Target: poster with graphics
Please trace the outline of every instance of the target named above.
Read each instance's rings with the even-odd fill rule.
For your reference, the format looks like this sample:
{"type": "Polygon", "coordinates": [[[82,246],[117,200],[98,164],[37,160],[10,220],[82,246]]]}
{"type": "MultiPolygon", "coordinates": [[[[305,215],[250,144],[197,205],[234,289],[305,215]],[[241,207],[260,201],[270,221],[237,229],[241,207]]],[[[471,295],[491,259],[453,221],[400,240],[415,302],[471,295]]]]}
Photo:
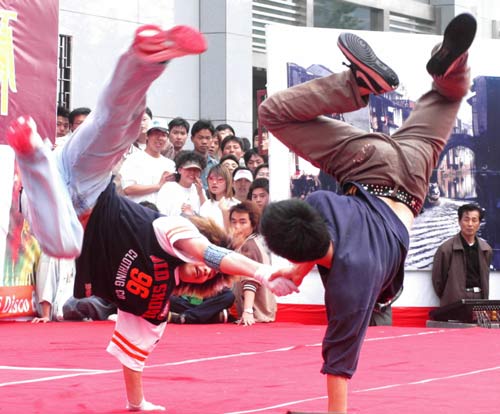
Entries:
{"type": "MultiPolygon", "coordinates": [[[[406,263],[407,270],[430,269],[436,248],[459,231],[457,209],[462,204],[475,202],[485,209],[486,215],[479,234],[494,248],[493,267],[500,270],[500,156],[500,136],[500,66],[491,64],[491,58],[500,48],[500,41],[477,38],[470,51],[470,58],[472,86],[459,111],[454,128],[433,172],[423,211],[416,219],[410,237],[410,249],[406,263]]],[[[372,96],[367,107],[352,113],[324,115],[335,117],[367,131],[391,134],[398,129],[411,112],[420,96],[431,88],[431,79],[424,68],[431,51],[440,40],[441,36],[380,32],[352,31],[368,42],[383,61],[387,63],[398,73],[400,85],[396,91],[380,96],[372,96]]],[[[271,25],[267,27],[268,94],[311,79],[346,70],[347,61],[336,45],[340,30],[271,25]]],[[[297,197],[304,198],[311,192],[320,189],[339,191],[336,181],[290,151],[273,136],[270,143],[271,191],[273,200],[297,197]]],[[[304,139],[328,139],[323,137],[304,136],[304,139]]]]}

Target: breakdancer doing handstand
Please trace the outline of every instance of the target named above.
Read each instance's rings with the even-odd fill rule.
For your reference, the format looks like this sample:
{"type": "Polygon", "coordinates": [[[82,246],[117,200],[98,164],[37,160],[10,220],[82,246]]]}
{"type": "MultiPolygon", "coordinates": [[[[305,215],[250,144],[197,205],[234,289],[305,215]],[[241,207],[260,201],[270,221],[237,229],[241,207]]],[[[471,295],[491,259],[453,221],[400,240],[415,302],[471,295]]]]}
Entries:
{"type": "Polygon", "coordinates": [[[15,151],[24,186],[23,209],[43,250],[52,257],[78,257],[74,297],[97,295],[114,302],[118,308],[116,326],[107,350],[122,363],[127,396],[127,408],[132,411],[164,410],[162,406],[145,401],[142,384],[142,373],[146,360],[163,334],[168,316],[170,295],[204,291],[205,295],[221,287],[229,275],[243,275],[255,278],[278,294],[287,294],[297,289],[290,280],[283,278],[268,282],[273,269],[220,246],[226,244],[216,226],[199,219],[188,220],[182,217],[166,217],[117,195],[111,180],[111,171],[137,137],[145,107],[147,89],[164,70],[168,61],[184,55],[201,53],[206,50],[206,41],[198,31],[180,25],[166,32],[156,26],[142,26],[136,32],[133,44],[119,59],[112,77],[98,99],[96,108],[65,145],[54,153],[45,147],[36,130],[36,125],[30,117],[19,117],[9,128],[6,138],[15,151]]]}
{"type": "Polygon", "coordinates": [[[454,18],[446,28],[443,41],[433,52],[426,69],[433,78],[433,88],[420,98],[410,116],[393,136],[367,132],[340,121],[321,116],[322,114],[343,113],[356,110],[367,105],[370,94],[382,94],[398,87],[397,74],[378,58],[367,43],[353,33],[341,33],[337,44],[350,63],[349,70],[305,83],[279,92],[271,96],[259,107],[260,122],[289,148],[324,171],[334,176],[344,189],[343,195],[325,191],[314,192],[306,201],[286,200],[269,204],[261,219],[261,232],[273,252],[296,264],[280,274],[299,284],[316,264],[325,288],[325,300],[328,324],[323,343],[323,372],[327,376],[328,412],[347,412],[347,384],[356,369],[361,347],[374,307],[379,303],[388,303],[402,287],[405,259],[409,243],[409,232],[414,216],[419,213],[428,188],[430,176],[454,124],[461,100],[468,92],[470,79],[467,64],[468,50],[475,36],[476,21],[470,14],[463,14],[454,18]]]}

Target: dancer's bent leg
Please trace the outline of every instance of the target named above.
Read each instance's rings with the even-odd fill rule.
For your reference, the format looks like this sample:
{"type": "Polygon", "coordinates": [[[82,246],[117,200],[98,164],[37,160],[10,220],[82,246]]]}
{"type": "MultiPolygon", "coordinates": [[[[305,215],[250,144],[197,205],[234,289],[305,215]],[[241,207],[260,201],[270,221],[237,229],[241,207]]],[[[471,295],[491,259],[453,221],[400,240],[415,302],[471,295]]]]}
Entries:
{"type": "Polygon", "coordinates": [[[399,82],[397,75],[391,68],[379,59],[369,45],[362,39],[351,33],[342,33],[338,40],[339,48],[350,63],[350,70],[311,81],[278,93],[272,96],[260,106],[259,116],[263,125],[292,150],[322,170],[332,175],[342,184],[348,181],[366,182],[366,178],[377,184],[392,185],[392,177],[390,168],[385,168],[392,153],[392,141],[387,134],[369,133],[345,123],[329,119],[320,115],[326,114],[351,112],[367,105],[369,94],[381,94],[395,89],[399,82]],[[367,174],[366,162],[378,167],[378,175],[367,174]]]}
{"type": "Polygon", "coordinates": [[[446,144],[455,123],[462,99],[468,92],[470,85],[470,71],[466,61],[468,56],[465,52],[454,65],[451,71],[442,77],[433,76],[433,90],[425,94],[418,100],[414,110],[398,131],[391,135],[401,152],[401,165],[399,177],[402,185],[406,191],[415,196],[420,200],[424,200],[427,192],[432,171],[437,165],[438,159],[446,144]]]}
{"type": "Polygon", "coordinates": [[[366,106],[366,100],[361,97],[355,78],[350,70],[313,80],[278,92],[272,95],[259,106],[259,121],[290,149],[308,161],[321,168],[328,171],[328,166],[339,150],[344,139],[363,135],[367,132],[354,127],[346,123],[322,116],[328,114],[350,112],[366,106]]]}

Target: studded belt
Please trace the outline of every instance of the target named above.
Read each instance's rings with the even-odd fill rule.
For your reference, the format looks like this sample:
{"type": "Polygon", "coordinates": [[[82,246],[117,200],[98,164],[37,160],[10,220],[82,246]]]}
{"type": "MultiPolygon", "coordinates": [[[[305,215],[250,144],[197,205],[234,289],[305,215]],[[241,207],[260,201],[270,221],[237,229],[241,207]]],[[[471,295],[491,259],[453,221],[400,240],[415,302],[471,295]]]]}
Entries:
{"type": "MultiPolygon", "coordinates": [[[[372,184],[366,184],[360,183],[361,187],[366,191],[371,194],[377,196],[390,198],[400,202],[406,205],[413,212],[414,216],[418,215],[422,207],[422,202],[412,195],[401,189],[396,190],[392,187],[384,185],[372,184]]],[[[344,193],[350,195],[356,193],[356,188],[353,184],[344,193]]]]}

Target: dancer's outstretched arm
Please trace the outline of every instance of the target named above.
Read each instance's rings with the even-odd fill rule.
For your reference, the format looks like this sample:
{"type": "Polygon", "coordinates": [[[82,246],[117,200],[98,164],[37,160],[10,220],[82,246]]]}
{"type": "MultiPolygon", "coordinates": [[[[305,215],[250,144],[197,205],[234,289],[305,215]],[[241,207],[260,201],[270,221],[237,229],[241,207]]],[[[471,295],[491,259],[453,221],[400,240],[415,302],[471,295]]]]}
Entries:
{"type": "Polygon", "coordinates": [[[249,277],[258,281],[279,296],[287,295],[298,291],[297,287],[290,279],[282,277],[270,277],[279,271],[268,265],[256,262],[241,254],[215,245],[199,233],[195,226],[188,220],[181,217],[160,217],[153,222],[156,237],[161,247],[166,251],[188,262],[203,263],[216,270],[226,274],[249,277]]]}

